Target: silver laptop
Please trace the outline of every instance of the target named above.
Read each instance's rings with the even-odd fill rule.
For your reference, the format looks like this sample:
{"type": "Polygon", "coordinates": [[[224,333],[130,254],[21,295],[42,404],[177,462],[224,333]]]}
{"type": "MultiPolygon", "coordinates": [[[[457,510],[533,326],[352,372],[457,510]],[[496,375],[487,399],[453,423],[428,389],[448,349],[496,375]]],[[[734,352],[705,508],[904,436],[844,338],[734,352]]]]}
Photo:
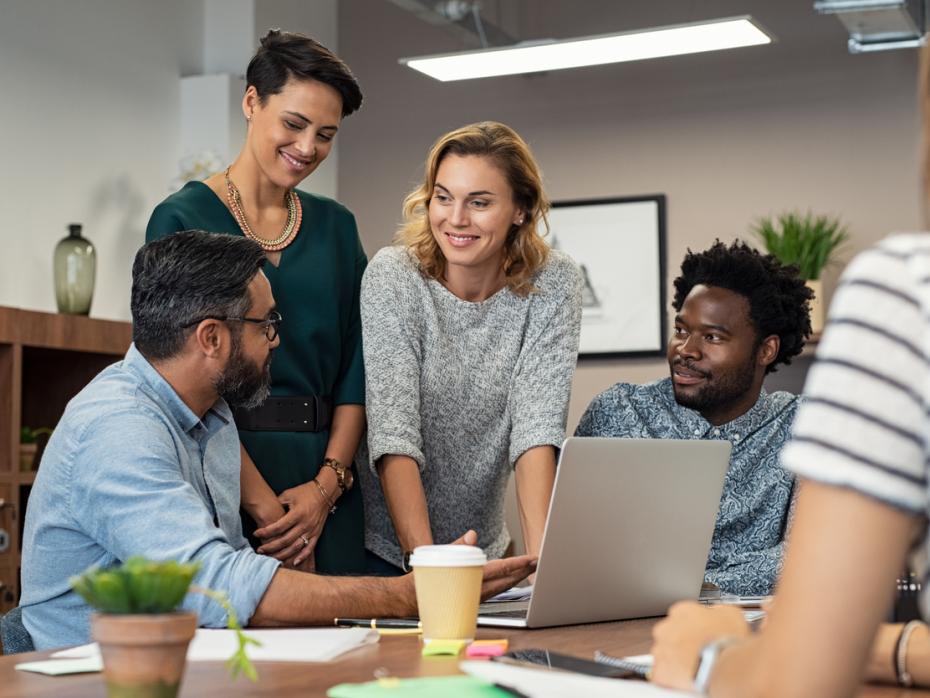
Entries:
{"type": "Polygon", "coordinates": [[[530,601],[482,603],[478,620],[480,625],[536,628],[664,615],[674,601],[699,597],[732,445],[726,440],[667,440],[572,437],[564,441],[539,558],[535,584],[530,601]]]}

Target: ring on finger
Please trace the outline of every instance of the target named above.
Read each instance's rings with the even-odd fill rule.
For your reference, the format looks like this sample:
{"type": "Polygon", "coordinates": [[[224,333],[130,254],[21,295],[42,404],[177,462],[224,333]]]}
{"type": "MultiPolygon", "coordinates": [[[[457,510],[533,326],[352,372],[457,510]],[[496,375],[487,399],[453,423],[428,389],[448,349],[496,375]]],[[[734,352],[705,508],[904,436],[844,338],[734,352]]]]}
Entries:
{"type": "Polygon", "coordinates": [[[304,546],[309,546],[310,542],[309,539],[306,534],[301,534],[299,537],[301,541],[302,541],[304,546]]]}

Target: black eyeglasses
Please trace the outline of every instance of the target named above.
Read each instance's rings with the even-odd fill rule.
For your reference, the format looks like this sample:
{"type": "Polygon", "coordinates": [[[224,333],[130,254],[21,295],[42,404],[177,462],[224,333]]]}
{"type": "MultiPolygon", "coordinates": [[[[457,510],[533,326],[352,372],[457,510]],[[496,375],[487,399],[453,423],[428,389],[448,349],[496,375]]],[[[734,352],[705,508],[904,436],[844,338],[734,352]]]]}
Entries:
{"type": "Polygon", "coordinates": [[[197,325],[204,320],[211,319],[226,322],[246,322],[256,324],[263,328],[266,337],[269,342],[273,342],[277,338],[279,327],[283,321],[282,315],[277,311],[272,311],[267,318],[256,318],[224,316],[206,316],[181,325],[182,328],[188,328],[197,325]]]}

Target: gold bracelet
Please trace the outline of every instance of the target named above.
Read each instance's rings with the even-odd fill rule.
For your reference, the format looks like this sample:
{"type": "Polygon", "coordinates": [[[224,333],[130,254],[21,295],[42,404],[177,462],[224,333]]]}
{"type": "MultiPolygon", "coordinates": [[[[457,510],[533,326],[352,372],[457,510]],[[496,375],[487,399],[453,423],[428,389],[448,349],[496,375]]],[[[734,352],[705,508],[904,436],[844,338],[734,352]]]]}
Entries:
{"type": "Polygon", "coordinates": [[[329,497],[321,483],[315,478],[313,478],[312,482],[315,483],[320,492],[320,493],[323,498],[325,503],[330,507],[329,512],[331,514],[335,513],[336,509],[336,506],[329,497]]]}

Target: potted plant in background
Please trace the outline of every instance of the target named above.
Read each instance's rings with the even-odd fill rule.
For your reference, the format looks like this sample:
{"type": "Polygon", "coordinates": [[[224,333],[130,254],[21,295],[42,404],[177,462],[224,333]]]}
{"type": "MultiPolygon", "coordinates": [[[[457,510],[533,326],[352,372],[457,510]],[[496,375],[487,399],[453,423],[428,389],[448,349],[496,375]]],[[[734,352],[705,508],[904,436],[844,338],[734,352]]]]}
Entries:
{"type": "Polygon", "coordinates": [[[229,628],[237,632],[238,649],[227,663],[234,678],[240,671],[254,681],[258,674],[245,653],[245,647],[258,641],[243,635],[234,610],[223,593],[190,585],[200,567],[199,563],[157,562],[134,556],[120,566],[103,569],[93,568],[71,579],[71,586],[86,602],[98,611],[91,618],[92,636],[100,648],[109,698],[172,698],[177,695],[186,663],[187,648],[197,629],[197,614],[177,609],[189,590],[206,595],[223,606],[227,613],[229,628]]]}
{"type": "Polygon", "coordinates": [[[39,445],[39,441],[44,438],[42,445],[43,447],[52,433],[52,428],[42,427],[34,429],[27,426],[22,426],[20,433],[20,472],[27,472],[36,468],[38,464],[37,459],[39,445]]]}
{"type": "Polygon", "coordinates": [[[849,233],[838,218],[808,213],[787,212],[777,216],[775,220],[769,217],[760,219],[753,229],[754,234],[759,238],[768,253],[773,255],[783,263],[796,265],[801,276],[815,294],[811,304],[811,320],[812,332],[817,336],[824,328],[824,312],[821,273],[833,261],[832,256],[837,249],[849,239],[849,233]]]}

